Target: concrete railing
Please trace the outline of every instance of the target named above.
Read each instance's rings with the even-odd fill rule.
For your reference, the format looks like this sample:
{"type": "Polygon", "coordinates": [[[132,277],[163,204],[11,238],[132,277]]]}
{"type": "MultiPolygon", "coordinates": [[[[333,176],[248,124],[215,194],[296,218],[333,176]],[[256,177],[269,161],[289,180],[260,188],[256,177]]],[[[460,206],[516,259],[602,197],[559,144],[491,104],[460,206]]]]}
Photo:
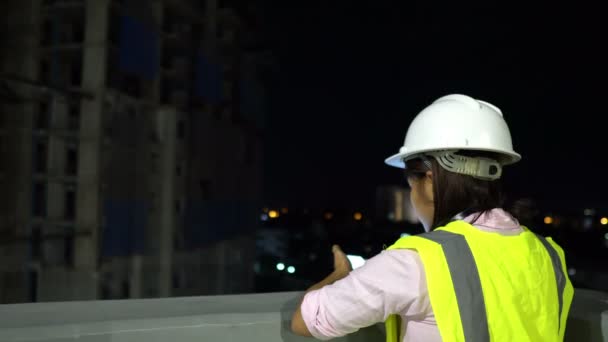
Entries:
{"type": "Polygon", "coordinates": [[[576,289],[566,329],[565,341],[608,341],[608,293],[605,293],[596,291],[576,289]]]}
{"type": "MultiPolygon", "coordinates": [[[[44,303],[0,305],[0,341],[39,341],[134,342],[231,341],[240,342],[309,341],[313,339],[296,336],[289,331],[289,324],[292,313],[299,301],[301,293],[279,293],[136,300],[44,303]]],[[[608,294],[593,291],[577,290],[567,331],[567,341],[608,341],[608,294]]],[[[357,333],[334,341],[384,341],[381,325],[363,329],[357,333]]]]}

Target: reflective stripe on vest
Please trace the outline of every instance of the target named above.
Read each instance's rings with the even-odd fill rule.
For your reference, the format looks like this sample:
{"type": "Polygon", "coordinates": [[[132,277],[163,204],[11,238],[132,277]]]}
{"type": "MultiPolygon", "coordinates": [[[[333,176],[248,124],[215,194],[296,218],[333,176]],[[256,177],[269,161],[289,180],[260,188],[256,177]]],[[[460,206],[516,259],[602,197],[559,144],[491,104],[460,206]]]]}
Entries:
{"type": "Polygon", "coordinates": [[[478,271],[474,258],[464,236],[445,231],[433,231],[423,236],[423,238],[431,240],[442,246],[447,261],[455,292],[465,341],[478,342],[485,342],[490,340],[485,307],[483,295],[481,295],[482,289],[478,271]]]}
{"type": "MultiPolygon", "coordinates": [[[[523,334],[521,340],[536,340],[541,337],[533,334],[539,334],[548,341],[563,339],[566,318],[573,295],[573,289],[564,271],[563,251],[552,240],[539,236],[535,236],[526,229],[521,238],[515,237],[506,237],[502,240],[499,234],[482,232],[463,221],[454,221],[447,226],[425,234],[401,239],[388,249],[403,248],[417,249],[424,265],[430,299],[440,332],[444,341],[486,342],[512,339],[514,334],[518,337],[523,334]],[[495,322],[492,330],[488,317],[481,277],[470,243],[484,243],[486,238],[492,241],[518,241],[514,246],[520,246],[523,255],[530,255],[532,265],[541,265],[552,270],[556,284],[556,301],[540,302],[527,313],[525,308],[513,308],[521,304],[513,303],[509,309],[509,301],[496,300],[498,293],[507,295],[519,292],[509,291],[509,284],[492,284],[487,294],[493,299],[494,319],[501,315],[499,305],[504,305],[506,312],[521,312],[521,317],[511,317],[516,323],[495,322]],[[534,324],[533,314],[538,312],[538,304],[547,306],[540,309],[543,313],[555,317],[555,321],[542,321],[543,326],[535,329],[525,324],[534,324]]],[[[392,315],[387,322],[387,342],[395,342],[400,340],[396,318],[392,315]]],[[[550,292],[550,285],[543,282],[537,289],[544,289],[545,299],[550,292]]],[[[495,248],[504,248],[509,245],[502,246],[497,243],[495,248]]],[[[510,317],[499,317],[499,322],[510,317]]],[[[544,270],[528,270],[536,273],[544,270]]],[[[478,253],[487,249],[478,248],[478,253]]],[[[539,277],[530,276],[531,280],[539,277]]]]}
{"type": "MultiPolygon", "coordinates": [[[[550,256],[552,261],[553,267],[555,274],[558,291],[559,311],[560,319],[563,312],[563,297],[567,281],[562,268],[561,261],[557,251],[551,245],[543,236],[537,235],[539,239],[543,244],[550,256]]],[[[561,318],[558,325],[561,329],[561,318]]]]}

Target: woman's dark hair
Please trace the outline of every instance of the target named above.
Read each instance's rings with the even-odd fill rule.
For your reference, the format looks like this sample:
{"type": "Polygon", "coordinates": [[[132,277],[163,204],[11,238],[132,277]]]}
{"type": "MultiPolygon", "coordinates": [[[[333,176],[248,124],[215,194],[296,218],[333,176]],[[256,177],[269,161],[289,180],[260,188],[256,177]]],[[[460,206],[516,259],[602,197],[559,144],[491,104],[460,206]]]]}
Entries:
{"type": "MultiPolygon", "coordinates": [[[[511,209],[505,209],[505,197],[503,193],[501,180],[484,180],[448,171],[442,168],[432,156],[427,159],[416,159],[406,162],[406,177],[423,178],[428,170],[433,171],[434,215],[432,229],[446,225],[455,216],[459,214],[466,216],[474,213],[478,213],[473,222],[485,213],[495,208],[502,208],[521,221],[530,219],[531,203],[516,201],[511,209]]],[[[496,156],[486,152],[460,151],[456,154],[474,157],[483,157],[496,159],[496,156]]]]}

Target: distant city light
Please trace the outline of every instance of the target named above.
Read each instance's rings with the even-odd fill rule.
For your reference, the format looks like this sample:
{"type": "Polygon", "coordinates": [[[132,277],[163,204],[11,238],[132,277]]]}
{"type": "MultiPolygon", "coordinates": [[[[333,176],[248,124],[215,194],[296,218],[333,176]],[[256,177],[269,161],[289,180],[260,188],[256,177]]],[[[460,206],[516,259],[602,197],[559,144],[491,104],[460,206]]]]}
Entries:
{"type": "Polygon", "coordinates": [[[261,272],[261,266],[259,262],[255,262],[253,267],[254,271],[256,274],[261,272]]]}
{"type": "Polygon", "coordinates": [[[608,225],[608,218],[606,217],[602,217],[600,221],[601,225],[608,225]]]}
{"type": "Polygon", "coordinates": [[[268,221],[268,214],[264,214],[266,213],[260,215],[260,220],[263,221],[268,221]]]}
{"type": "Polygon", "coordinates": [[[574,276],[576,273],[576,269],[574,268],[570,268],[568,269],[568,273],[570,276],[574,276]]]}
{"type": "Polygon", "coordinates": [[[607,232],[604,236],[605,240],[608,240],[608,234],[607,232]]]}
{"type": "Polygon", "coordinates": [[[291,274],[293,274],[295,271],[295,267],[291,266],[290,265],[287,269],[287,272],[291,274]]]}
{"type": "Polygon", "coordinates": [[[350,262],[353,269],[359,268],[365,264],[365,260],[363,257],[356,255],[347,255],[347,257],[350,262]]]}
{"type": "Polygon", "coordinates": [[[282,208],[281,211],[282,214],[288,214],[288,208],[282,208]]]}
{"type": "Polygon", "coordinates": [[[279,217],[279,212],[275,210],[270,210],[268,214],[271,219],[274,219],[279,217]]]}
{"type": "Polygon", "coordinates": [[[588,208],[584,210],[584,215],[586,216],[590,216],[594,215],[595,211],[592,209],[588,208]]]}
{"type": "Polygon", "coordinates": [[[279,271],[283,271],[285,269],[285,265],[283,263],[279,263],[276,265],[276,269],[279,271]]]}
{"type": "Polygon", "coordinates": [[[324,218],[327,220],[331,220],[333,217],[334,216],[333,213],[329,212],[327,212],[324,214],[324,218]]]}
{"type": "Polygon", "coordinates": [[[353,216],[356,221],[361,221],[363,217],[362,213],[358,212],[355,212],[353,216]]]}
{"type": "Polygon", "coordinates": [[[550,216],[546,216],[544,219],[544,223],[548,225],[553,223],[553,218],[550,216]]]}
{"type": "Polygon", "coordinates": [[[410,234],[406,233],[401,233],[400,236],[401,238],[410,236],[410,234]]]}

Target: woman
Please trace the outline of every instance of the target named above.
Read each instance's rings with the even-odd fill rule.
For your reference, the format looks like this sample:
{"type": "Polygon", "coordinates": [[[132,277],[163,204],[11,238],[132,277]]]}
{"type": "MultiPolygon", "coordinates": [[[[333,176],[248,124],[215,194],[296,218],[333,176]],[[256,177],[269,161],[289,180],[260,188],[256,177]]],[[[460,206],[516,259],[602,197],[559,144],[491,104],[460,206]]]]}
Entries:
{"type": "Polygon", "coordinates": [[[388,341],[563,341],[566,320],[573,294],[573,288],[568,278],[562,249],[550,239],[537,236],[519,224],[518,220],[504,208],[499,180],[504,166],[517,162],[521,157],[513,149],[509,130],[500,110],[491,104],[462,95],[448,95],[439,99],[419,113],[411,124],[399,153],[387,159],[386,164],[404,169],[411,192],[412,204],[427,233],[416,236],[403,238],[356,270],[352,271],[344,253],[334,245],[335,272],[308,290],[292,321],[292,329],[295,333],[324,340],[348,334],[379,322],[386,322],[388,341]]]}

